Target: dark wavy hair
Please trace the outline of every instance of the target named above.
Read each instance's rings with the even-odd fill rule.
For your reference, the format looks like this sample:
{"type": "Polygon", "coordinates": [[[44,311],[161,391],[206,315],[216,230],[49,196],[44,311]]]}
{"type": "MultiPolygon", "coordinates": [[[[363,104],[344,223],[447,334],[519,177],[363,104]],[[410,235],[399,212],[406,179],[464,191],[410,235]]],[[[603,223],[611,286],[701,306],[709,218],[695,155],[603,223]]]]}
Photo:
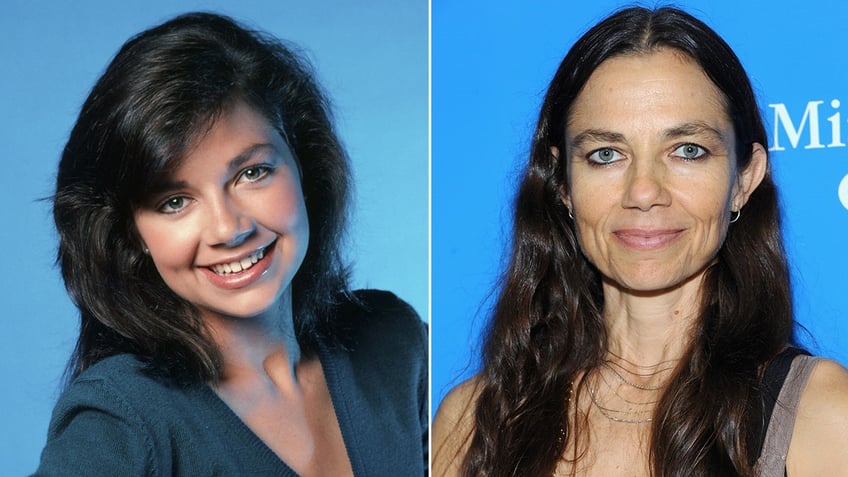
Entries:
{"type": "MultiPolygon", "coordinates": [[[[584,426],[569,424],[567,396],[578,373],[600,365],[608,345],[602,314],[604,303],[600,274],[581,253],[573,224],[560,197],[569,184],[565,160],[554,157],[550,148],[567,151],[565,133],[571,105],[595,69],[603,62],[616,56],[648,54],[659,49],[673,49],[695,60],[722,93],[735,133],[738,170],[745,170],[752,156],[752,143],[768,144],[757,102],[745,70],[731,48],[708,26],[681,10],[665,7],[652,10],[634,6],[614,13],[584,34],[564,57],[546,93],[532,142],[530,157],[516,197],[511,256],[485,337],[483,364],[469,447],[461,468],[465,476],[539,476],[552,474],[569,440],[576,443],[578,434],[588,432],[584,426]]],[[[781,239],[777,193],[769,172],[751,196],[739,221],[733,224],[704,280],[700,314],[690,344],[654,413],[649,459],[653,476],[750,475],[758,452],[757,436],[762,427],[761,368],[793,339],[793,320],[788,269],[781,239]]],[[[581,458],[575,446],[573,459],[581,458]]]]}
{"type": "Polygon", "coordinates": [[[253,31],[222,15],[190,12],[141,33],[126,42],[108,66],[85,101],[62,156],[58,171],[53,210],[59,237],[58,261],[68,292],[81,313],[80,334],[67,371],[69,380],[104,357],[120,353],[134,353],[157,373],[183,379],[215,380],[221,376],[221,358],[194,306],[177,296],[162,280],[149,256],[144,253],[134,224],[133,211],[143,203],[154,186],[162,182],[180,163],[188,147],[236,102],[242,101],[261,113],[286,140],[300,168],[310,230],[307,254],[292,283],[296,336],[305,353],[313,351],[317,339],[334,335],[328,309],[348,294],[348,273],[340,249],[344,234],[350,185],[348,158],[334,130],[329,103],[318,84],[308,62],[292,48],[263,33],[253,31]]]}

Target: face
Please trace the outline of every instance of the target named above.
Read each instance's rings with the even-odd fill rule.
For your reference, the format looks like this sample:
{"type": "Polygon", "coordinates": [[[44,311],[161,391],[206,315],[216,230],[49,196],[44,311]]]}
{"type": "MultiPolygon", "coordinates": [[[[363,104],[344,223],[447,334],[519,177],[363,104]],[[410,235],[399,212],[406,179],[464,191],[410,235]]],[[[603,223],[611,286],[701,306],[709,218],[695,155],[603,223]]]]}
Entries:
{"type": "Polygon", "coordinates": [[[713,259],[724,240],[732,211],[739,210],[762,178],[766,167],[766,154],[761,145],[753,145],[754,156],[746,171],[737,171],[734,130],[725,109],[723,96],[694,60],[676,51],[660,50],[654,53],[614,57],[604,62],[595,70],[573,104],[566,128],[567,151],[552,150],[557,157],[565,153],[569,177],[568,190],[563,192],[563,200],[572,212],[580,244],[584,253],[603,275],[605,285],[632,292],[657,292],[696,282],[713,259]]]}
{"type": "Polygon", "coordinates": [[[163,191],[157,193],[134,214],[138,232],[163,280],[175,293],[196,306],[203,316],[252,317],[272,309],[289,290],[291,281],[303,260],[308,242],[308,221],[296,163],[285,141],[263,116],[245,104],[238,103],[223,114],[189,151],[163,191]]]}

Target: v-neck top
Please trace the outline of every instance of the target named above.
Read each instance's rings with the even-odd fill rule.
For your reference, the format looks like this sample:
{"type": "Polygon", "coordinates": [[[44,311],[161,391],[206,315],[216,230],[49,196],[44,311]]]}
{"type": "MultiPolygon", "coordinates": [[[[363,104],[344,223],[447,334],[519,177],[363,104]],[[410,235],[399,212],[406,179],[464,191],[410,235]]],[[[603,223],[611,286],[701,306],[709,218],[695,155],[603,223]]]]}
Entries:
{"type": "MultiPolygon", "coordinates": [[[[180,386],[146,374],[145,365],[129,353],[106,358],[83,372],[60,396],[52,417],[37,476],[293,476],[298,475],[255,434],[205,382],[180,386]]],[[[403,476],[426,475],[428,454],[427,328],[411,308],[390,293],[370,290],[357,292],[364,306],[345,307],[346,316],[334,317],[343,320],[350,333],[345,347],[318,344],[318,353],[354,476],[403,476]]]]}

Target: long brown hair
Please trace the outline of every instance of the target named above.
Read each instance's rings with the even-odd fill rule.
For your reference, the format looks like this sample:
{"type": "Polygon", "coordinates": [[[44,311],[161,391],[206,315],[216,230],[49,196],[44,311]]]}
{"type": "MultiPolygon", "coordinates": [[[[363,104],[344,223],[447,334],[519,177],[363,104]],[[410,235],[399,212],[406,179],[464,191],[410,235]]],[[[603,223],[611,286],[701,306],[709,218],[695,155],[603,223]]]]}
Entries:
{"type": "Polygon", "coordinates": [[[263,115],[287,141],[299,164],[310,227],[308,253],[293,280],[293,309],[298,342],[305,354],[311,353],[318,338],[329,340],[344,334],[332,320],[332,307],[347,295],[347,267],[340,252],[347,218],[350,178],[347,155],[335,133],[330,106],[306,60],[295,49],[266,34],[247,29],[227,17],[209,13],[189,13],[138,34],[124,44],[87,97],[63,153],[58,170],[53,209],[59,239],[58,258],[65,284],[81,315],[80,334],[67,373],[71,379],[103,358],[120,353],[133,353],[158,374],[189,380],[215,380],[221,373],[220,354],[194,307],[175,294],[164,282],[137,237],[132,211],[180,162],[194,139],[236,101],[244,101],[263,115]]]}
{"type": "MultiPolygon", "coordinates": [[[[734,52],[711,28],[683,11],[667,7],[652,10],[636,7],[618,11],[592,28],[577,41],[561,63],[545,96],[532,144],[531,155],[516,197],[511,257],[486,334],[474,424],[462,469],[465,476],[539,476],[552,474],[567,442],[579,431],[568,423],[568,388],[579,372],[599,365],[608,346],[602,315],[603,297],[599,272],[582,256],[573,226],[560,194],[568,185],[566,165],[551,154],[552,146],[565,152],[565,127],[571,105],[595,68],[610,57],[672,48],[694,59],[725,96],[728,115],[735,129],[738,170],[745,170],[751,158],[752,143],[767,144],[766,134],[748,77],[734,52]]],[[[650,449],[650,464],[653,475],[678,476],[751,475],[761,418],[760,367],[792,340],[793,323],[789,277],[780,231],[777,192],[768,173],[748,201],[742,219],[731,226],[726,239],[705,278],[699,319],[688,351],[655,411],[650,449]]]]}

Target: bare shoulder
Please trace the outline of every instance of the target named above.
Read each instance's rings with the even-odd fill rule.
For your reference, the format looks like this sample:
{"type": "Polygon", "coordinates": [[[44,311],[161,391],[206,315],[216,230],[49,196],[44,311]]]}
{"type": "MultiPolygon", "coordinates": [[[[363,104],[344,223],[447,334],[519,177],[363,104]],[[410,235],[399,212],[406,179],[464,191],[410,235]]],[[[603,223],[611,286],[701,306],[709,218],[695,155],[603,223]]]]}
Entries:
{"type": "Polygon", "coordinates": [[[440,405],[433,422],[432,435],[433,446],[432,475],[436,477],[449,476],[457,476],[473,430],[474,412],[481,382],[476,376],[461,383],[452,389],[445,397],[440,405]]]}
{"type": "Polygon", "coordinates": [[[848,370],[837,362],[829,360],[820,360],[816,365],[802,394],[798,409],[787,461],[788,476],[793,477],[812,475],[848,476],[848,455],[845,451],[848,446],[848,370]]]}

